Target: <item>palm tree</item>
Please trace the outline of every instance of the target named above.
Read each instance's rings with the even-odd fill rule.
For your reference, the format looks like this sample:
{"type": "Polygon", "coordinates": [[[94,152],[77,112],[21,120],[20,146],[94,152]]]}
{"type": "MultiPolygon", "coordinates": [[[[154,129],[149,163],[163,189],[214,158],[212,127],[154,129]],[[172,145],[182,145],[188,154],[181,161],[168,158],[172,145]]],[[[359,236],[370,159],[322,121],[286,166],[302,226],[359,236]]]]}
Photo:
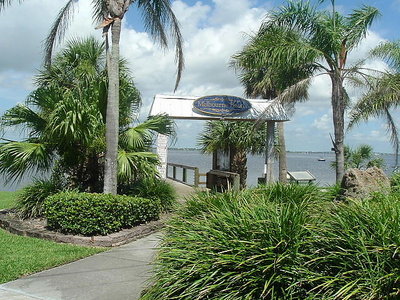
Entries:
{"type": "MultiPolygon", "coordinates": [[[[20,104],[7,111],[1,118],[1,127],[20,126],[28,133],[28,137],[21,142],[7,141],[0,146],[0,173],[7,177],[8,181],[16,180],[26,173],[41,171],[45,172],[57,165],[60,172],[66,175],[70,184],[83,190],[98,191],[102,189],[105,143],[104,136],[106,116],[107,84],[108,80],[105,68],[105,46],[92,38],[82,40],[72,40],[54,59],[51,65],[47,65],[36,78],[37,89],[30,94],[24,104],[20,104]]],[[[158,160],[156,156],[148,151],[152,137],[150,130],[167,133],[171,130],[169,121],[159,116],[133,127],[131,117],[140,107],[140,96],[126,67],[126,62],[120,60],[120,68],[121,96],[119,121],[120,149],[118,158],[119,178],[124,181],[135,179],[146,174],[154,176],[158,160]]]]}
{"type": "MultiPolygon", "coordinates": [[[[171,37],[175,43],[177,68],[178,68],[175,86],[175,91],[179,83],[184,63],[183,59],[182,38],[180,31],[178,22],[171,8],[170,0],[93,0],[93,14],[95,22],[103,22],[96,28],[102,28],[106,39],[107,57],[108,87],[106,129],[106,144],[107,144],[104,185],[104,193],[117,194],[117,164],[118,142],[118,133],[119,83],[119,48],[121,28],[121,21],[131,5],[136,5],[136,8],[142,12],[145,28],[155,40],[163,47],[168,47],[168,41],[167,28],[171,33],[171,37]],[[109,51],[108,33],[111,28],[111,51],[109,51]]],[[[75,0],[66,0],[66,4],[60,11],[51,29],[45,44],[45,64],[50,64],[53,50],[56,42],[62,40],[72,16],[74,8],[79,1],[75,0]]],[[[22,2],[22,0],[0,0],[0,11],[13,2],[22,2]]]]}
{"type": "MultiPolygon", "coordinates": [[[[309,77],[312,72],[307,69],[292,69],[289,65],[284,68],[280,67],[276,69],[267,61],[253,61],[251,58],[255,51],[263,51],[263,46],[258,46],[265,43],[264,39],[270,37],[267,35],[256,35],[250,37],[249,42],[245,45],[243,49],[232,57],[231,65],[240,72],[239,76],[242,83],[245,88],[245,94],[249,97],[275,98],[289,87],[298,82],[309,77]]],[[[278,122],[277,126],[278,138],[278,142],[275,148],[277,149],[279,160],[279,182],[287,182],[287,165],[286,150],[284,132],[284,122],[278,122]]],[[[288,94],[284,97],[279,98],[283,103],[287,111],[293,111],[293,104],[298,101],[305,101],[308,97],[308,86],[304,85],[299,89],[295,89],[292,93],[288,94]]]]}
{"type": "MultiPolygon", "coordinates": [[[[350,168],[365,169],[370,167],[374,167],[383,168],[385,164],[383,158],[379,157],[374,157],[373,149],[370,145],[365,144],[358,146],[355,150],[346,145],[344,147],[345,167],[346,169],[350,168]]],[[[335,168],[335,162],[331,162],[331,166],[335,168]]]]}
{"type": "Polygon", "coordinates": [[[261,65],[267,63],[275,70],[284,69],[288,66],[293,70],[300,69],[310,72],[311,76],[298,82],[280,94],[278,98],[286,97],[303,87],[308,87],[313,77],[320,75],[328,75],[331,81],[332,87],[331,103],[333,114],[334,136],[334,147],[336,158],[336,181],[340,182],[344,172],[344,111],[348,107],[349,99],[343,83],[347,80],[358,82],[367,78],[362,72],[362,61],[348,67],[347,54],[354,49],[366,35],[368,29],[379,14],[378,9],[368,6],[364,6],[354,11],[347,16],[343,16],[334,10],[332,13],[318,10],[308,2],[300,1],[290,1],[279,9],[271,13],[261,27],[257,35],[266,37],[248,58],[256,65],[261,65]]]}
{"type": "Polygon", "coordinates": [[[239,121],[235,122],[231,121],[208,121],[199,139],[199,145],[201,146],[204,153],[213,153],[216,151],[221,151],[229,155],[230,161],[229,171],[240,174],[240,187],[243,188],[246,186],[247,172],[247,153],[260,154],[264,150],[265,144],[264,135],[265,137],[265,126],[261,130],[255,128],[253,123],[244,121],[239,121]]]}
{"type": "Polygon", "coordinates": [[[362,121],[366,121],[370,118],[375,117],[381,117],[385,118],[390,134],[391,140],[394,146],[396,155],[396,167],[398,164],[398,157],[400,141],[399,142],[398,129],[396,123],[391,113],[391,109],[400,107],[400,41],[395,41],[393,42],[387,42],[383,43],[371,51],[372,56],[384,59],[388,64],[390,69],[374,80],[370,86],[368,91],[355,105],[351,110],[350,117],[349,128],[350,128],[362,121]]]}

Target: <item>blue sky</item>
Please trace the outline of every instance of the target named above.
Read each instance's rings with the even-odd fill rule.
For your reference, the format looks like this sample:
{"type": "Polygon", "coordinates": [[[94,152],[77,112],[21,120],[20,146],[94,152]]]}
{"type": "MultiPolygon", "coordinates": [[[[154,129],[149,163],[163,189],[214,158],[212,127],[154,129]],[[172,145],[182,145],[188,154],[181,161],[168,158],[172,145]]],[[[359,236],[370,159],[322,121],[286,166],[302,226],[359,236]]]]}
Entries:
{"type": "MultiPolygon", "coordinates": [[[[221,93],[242,96],[243,91],[234,72],[228,65],[230,57],[241,49],[246,41],[246,34],[256,31],[268,11],[282,4],[284,1],[228,0],[196,1],[190,0],[173,2],[173,8],[181,24],[185,43],[186,68],[177,94],[199,96],[221,93]]],[[[34,89],[32,81],[35,72],[41,66],[42,44],[52,21],[65,0],[32,0],[8,9],[0,15],[0,26],[2,34],[0,65],[0,114],[19,102],[23,102],[29,92],[34,89]]],[[[139,15],[132,9],[125,18],[121,42],[121,52],[128,60],[138,87],[142,94],[143,102],[141,118],[145,118],[154,94],[172,94],[173,90],[175,71],[173,51],[161,51],[143,30],[139,15]]],[[[328,78],[319,77],[315,80],[310,92],[310,98],[308,102],[296,105],[296,112],[286,126],[286,134],[288,149],[294,151],[329,151],[331,147],[329,133],[333,132],[330,108],[330,83],[328,78]]],[[[366,39],[349,59],[354,59],[367,54],[368,50],[385,40],[400,39],[398,31],[400,23],[400,0],[336,0],[337,9],[343,13],[348,13],[353,9],[365,4],[377,7],[382,15],[373,25],[366,39]]],[[[371,144],[377,152],[391,152],[392,148],[388,140],[384,123],[379,120],[372,120],[347,133],[345,143],[355,146],[362,143],[371,144]]],[[[86,36],[91,34],[101,38],[101,32],[95,31],[91,21],[90,0],[80,0],[79,8],[68,32],[68,37],[86,36]]],[[[194,147],[203,125],[200,121],[177,121],[178,137],[175,147],[194,147]]],[[[369,61],[367,66],[384,69],[386,64],[379,61],[369,61]]],[[[354,101],[360,96],[361,92],[350,88],[350,96],[354,101]]],[[[14,138],[19,136],[18,132],[8,130],[5,137],[14,138]]],[[[331,8],[328,0],[321,7],[331,8]]],[[[396,114],[397,121],[400,116],[396,114]]]]}

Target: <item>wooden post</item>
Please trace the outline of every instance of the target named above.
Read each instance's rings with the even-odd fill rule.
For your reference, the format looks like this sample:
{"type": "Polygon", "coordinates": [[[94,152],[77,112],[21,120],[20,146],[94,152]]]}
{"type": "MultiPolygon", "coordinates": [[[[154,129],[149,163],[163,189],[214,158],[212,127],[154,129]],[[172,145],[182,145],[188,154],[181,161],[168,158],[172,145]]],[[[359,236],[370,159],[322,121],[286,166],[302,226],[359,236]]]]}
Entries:
{"type": "Polygon", "coordinates": [[[265,161],[264,172],[265,182],[266,184],[271,183],[275,180],[273,175],[275,156],[274,150],[275,132],[275,121],[267,121],[267,129],[266,146],[265,161]]]}
{"type": "Polygon", "coordinates": [[[160,177],[164,179],[167,177],[167,165],[168,135],[158,134],[157,137],[157,147],[156,152],[158,156],[160,161],[160,165],[158,166],[158,170],[160,174],[160,177]]]}
{"type": "Polygon", "coordinates": [[[196,167],[194,170],[194,186],[197,187],[199,186],[200,177],[199,172],[199,168],[196,167]]]}

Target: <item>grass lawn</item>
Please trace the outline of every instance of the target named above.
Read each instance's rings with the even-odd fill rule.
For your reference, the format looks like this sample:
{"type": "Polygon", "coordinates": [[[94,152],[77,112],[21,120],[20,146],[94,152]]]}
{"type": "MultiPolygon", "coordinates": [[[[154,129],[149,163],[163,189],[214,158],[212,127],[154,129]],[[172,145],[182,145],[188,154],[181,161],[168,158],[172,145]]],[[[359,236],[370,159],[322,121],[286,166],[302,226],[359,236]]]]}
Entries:
{"type": "Polygon", "coordinates": [[[14,206],[16,196],[18,195],[18,192],[12,192],[4,191],[0,191],[0,209],[10,208],[14,206]]]}
{"type": "MultiPolygon", "coordinates": [[[[0,229],[0,284],[9,281],[16,279],[22,276],[44,270],[104,251],[106,248],[94,248],[78,246],[66,244],[60,244],[45,240],[14,235],[0,229]]],[[[12,207],[14,203],[17,192],[0,192],[0,209],[12,207]]]]}

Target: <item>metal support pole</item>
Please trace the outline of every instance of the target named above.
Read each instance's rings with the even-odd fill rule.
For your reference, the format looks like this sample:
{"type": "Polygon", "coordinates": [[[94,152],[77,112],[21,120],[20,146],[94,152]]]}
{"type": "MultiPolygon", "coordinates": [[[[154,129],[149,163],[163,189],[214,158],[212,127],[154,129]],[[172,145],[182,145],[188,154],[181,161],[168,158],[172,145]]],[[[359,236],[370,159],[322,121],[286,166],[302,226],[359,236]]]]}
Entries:
{"type": "Polygon", "coordinates": [[[182,170],[182,181],[186,183],[187,181],[187,170],[188,169],[184,168],[182,170]]]}
{"type": "Polygon", "coordinates": [[[265,182],[266,184],[271,183],[275,180],[273,175],[275,156],[274,152],[275,130],[275,121],[267,121],[267,129],[266,146],[265,161],[264,172],[265,182]]]}
{"type": "Polygon", "coordinates": [[[176,179],[176,166],[173,166],[173,179],[176,179]]]}

